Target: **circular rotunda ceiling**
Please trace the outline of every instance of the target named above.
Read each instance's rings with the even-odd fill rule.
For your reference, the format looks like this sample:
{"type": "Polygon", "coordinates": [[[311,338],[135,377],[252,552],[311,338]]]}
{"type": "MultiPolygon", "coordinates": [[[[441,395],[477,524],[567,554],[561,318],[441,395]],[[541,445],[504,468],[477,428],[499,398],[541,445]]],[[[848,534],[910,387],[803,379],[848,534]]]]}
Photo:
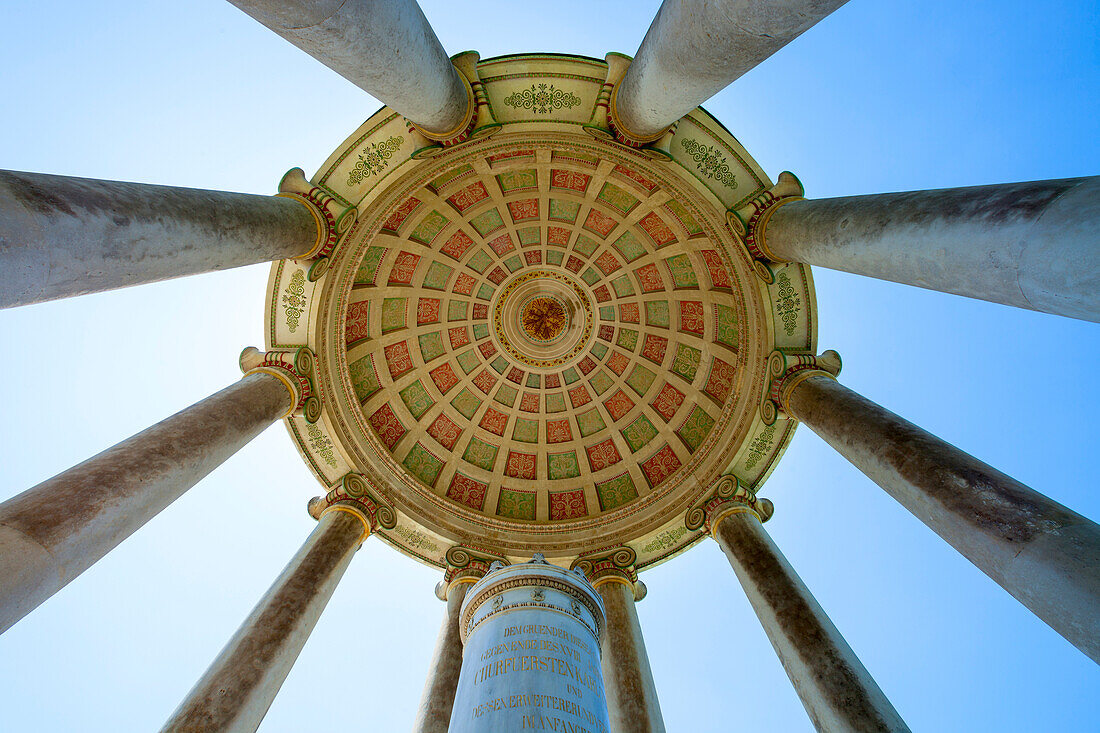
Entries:
{"type": "Polygon", "coordinates": [[[806,267],[787,265],[767,284],[727,226],[725,212],[757,197],[771,184],[734,138],[699,109],[679,123],[667,163],[586,133],[607,68],[603,61],[555,56],[521,56],[482,61],[477,69],[500,130],[416,160],[416,145],[402,118],[385,108],[370,118],[324,165],[310,183],[357,211],[321,276],[294,260],[275,264],[270,287],[268,348],[307,345],[317,354],[321,418],[312,423],[297,415],[287,422],[310,466],[327,487],[356,472],[397,509],[399,522],[382,536],[422,560],[441,565],[446,548],[457,543],[504,555],[567,557],[624,544],[636,549],[639,567],[663,560],[700,537],[684,526],[684,515],[724,472],[734,472],[747,486],[759,486],[791,436],[786,420],[765,426],[758,411],[767,386],[767,357],[777,348],[814,349],[813,288],[806,267]]]}

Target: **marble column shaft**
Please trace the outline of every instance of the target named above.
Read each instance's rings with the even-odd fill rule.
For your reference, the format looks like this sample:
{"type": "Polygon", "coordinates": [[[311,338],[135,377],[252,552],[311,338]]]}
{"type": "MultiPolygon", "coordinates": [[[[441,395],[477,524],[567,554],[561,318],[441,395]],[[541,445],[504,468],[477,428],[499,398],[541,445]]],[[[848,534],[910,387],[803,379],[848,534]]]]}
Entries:
{"type": "Polygon", "coordinates": [[[477,581],[477,577],[464,577],[450,583],[447,588],[446,613],[440,628],[413,729],[414,733],[447,733],[462,665],[463,646],[461,641],[459,625],[461,605],[471,585],[477,581]]]}
{"type": "Polygon", "coordinates": [[[286,198],[0,170],[0,307],[10,307],[303,255],[310,250],[319,235],[315,218],[302,203],[286,198]]]}
{"type": "Polygon", "coordinates": [[[687,0],[664,0],[616,93],[615,113],[626,135],[639,140],[655,139],[672,124],[756,66],[843,4],[847,0],[716,0],[704,3],[687,0]]]}
{"type": "Polygon", "coordinates": [[[777,208],[763,231],[763,248],[776,259],[799,262],[1033,310],[1100,322],[1100,176],[1092,177],[824,199],[792,201],[777,208]]]}
{"type": "Polygon", "coordinates": [[[353,556],[368,532],[365,518],[355,512],[328,509],[303,545],[223,650],[161,730],[174,733],[251,732],[257,729],[299,654],[353,556]]]}
{"type": "Polygon", "coordinates": [[[363,90],[427,131],[441,133],[460,127],[467,111],[468,92],[416,0],[229,0],[237,7],[363,90]]]}
{"type": "Polygon", "coordinates": [[[249,376],[84,462],[0,504],[0,629],[1,633],[86,570],[267,427],[291,409],[291,396],[286,386],[274,376],[260,373],[249,376]]]}
{"type": "Polygon", "coordinates": [[[601,641],[601,664],[612,733],[664,733],[665,728],[655,685],[635,605],[634,585],[625,579],[598,579],[594,584],[605,605],[606,625],[601,641]]]}
{"type": "Polygon", "coordinates": [[[720,516],[712,531],[734,570],[817,731],[865,733],[876,731],[909,731],[907,726],[837,629],[762,526],[756,514],[747,508],[720,516]]]}
{"type": "Polygon", "coordinates": [[[794,384],[785,400],[787,411],[807,426],[1002,587],[1093,660],[1100,663],[1100,526],[901,418],[821,373],[794,384]]]}

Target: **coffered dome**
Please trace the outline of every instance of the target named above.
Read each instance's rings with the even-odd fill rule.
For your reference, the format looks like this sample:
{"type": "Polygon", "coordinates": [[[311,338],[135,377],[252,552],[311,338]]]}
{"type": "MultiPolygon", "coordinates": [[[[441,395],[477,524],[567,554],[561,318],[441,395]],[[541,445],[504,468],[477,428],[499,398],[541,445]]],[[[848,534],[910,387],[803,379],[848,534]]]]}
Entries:
{"type": "Polygon", "coordinates": [[[401,520],[386,538],[424,560],[439,563],[446,547],[457,541],[503,554],[565,556],[626,543],[635,548],[640,567],[663,559],[698,539],[682,518],[722,473],[734,470],[749,486],[761,482],[789,439],[790,425],[765,426],[758,411],[767,387],[767,358],[777,345],[813,350],[812,287],[807,269],[794,264],[762,277],[726,224],[726,212],[761,194],[771,184],[733,138],[700,110],[681,122],[665,162],[590,134],[578,124],[589,121],[606,66],[598,61],[557,57],[513,57],[482,62],[478,69],[501,129],[422,159],[406,160],[417,145],[402,119],[384,108],[342,146],[311,183],[355,208],[354,217],[321,277],[285,260],[272,273],[269,346],[310,345],[318,357],[323,414],[316,423],[292,418],[291,430],[321,480],[330,486],[346,471],[359,472],[397,508],[401,520]],[[287,293],[305,324],[288,327],[287,293]]]}

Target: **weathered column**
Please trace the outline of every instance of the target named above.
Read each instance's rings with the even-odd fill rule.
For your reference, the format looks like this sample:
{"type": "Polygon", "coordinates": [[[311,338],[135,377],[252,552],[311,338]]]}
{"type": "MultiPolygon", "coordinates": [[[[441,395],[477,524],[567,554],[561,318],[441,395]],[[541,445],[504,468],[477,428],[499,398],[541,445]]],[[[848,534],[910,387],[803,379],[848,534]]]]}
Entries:
{"type": "MultiPolygon", "coordinates": [[[[703,512],[710,533],[718,542],[734,570],[816,729],[820,731],[847,731],[862,733],[874,731],[909,731],[907,726],[872,677],[762,526],[774,511],[770,501],[756,498],[731,476],[725,476],[703,507],[693,510],[696,516],[703,512]]],[[[694,519],[689,512],[688,523],[694,519]]]]}
{"type": "MultiPolygon", "coordinates": [[[[0,504],[0,632],[4,631],[82,573],[251,440],[274,421],[303,406],[308,397],[309,378],[292,364],[279,364],[280,355],[270,351],[267,363],[260,357],[243,379],[94,457],[0,504]]],[[[312,368],[307,349],[298,359],[300,366],[312,368]]]]}
{"type": "Polygon", "coordinates": [[[0,307],[10,307],[286,258],[312,258],[327,242],[329,224],[306,196],[287,195],[274,197],[0,170],[0,307]]]}
{"type": "Polygon", "coordinates": [[[847,0],[716,0],[706,3],[683,0],[664,0],[620,85],[616,87],[611,104],[612,123],[620,136],[638,143],[658,140],[672,124],[753,68],[843,4],[847,0]]]}
{"type": "Polygon", "coordinates": [[[623,547],[595,556],[583,556],[573,566],[582,570],[600,595],[605,608],[606,624],[601,641],[601,662],[611,730],[615,733],[664,733],[665,727],[635,604],[646,596],[646,586],[638,579],[634,566],[636,554],[630,547],[623,547]]]}
{"type": "Polygon", "coordinates": [[[882,488],[1052,628],[1100,664],[1100,526],[903,419],[838,383],[832,374],[804,365],[783,372],[773,383],[772,393],[778,407],[810,428],[882,488]]]}
{"type": "Polygon", "coordinates": [[[310,511],[318,515],[318,525],[206,672],[169,719],[162,730],[174,733],[251,732],[257,729],[299,654],[353,556],[377,523],[367,499],[349,500],[350,494],[365,495],[368,491],[365,480],[355,474],[348,474],[337,488],[342,498],[332,502],[319,498],[311,502],[310,511]]]}
{"type": "Polygon", "coordinates": [[[760,222],[755,240],[763,255],[771,260],[799,262],[1033,310],[1100,322],[1100,176],[1092,177],[811,200],[791,196],[760,222]]]}
{"type": "Polygon", "coordinates": [[[447,139],[459,135],[471,120],[474,102],[470,87],[457,72],[419,6],[411,0],[229,0],[237,7],[345,78],[416,124],[432,139],[447,139]]]}
{"type": "Polygon", "coordinates": [[[462,645],[459,624],[461,606],[471,585],[477,583],[488,571],[490,564],[495,561],[504,563],[502,558],[492,557],[480,552],[456,545],[446,552],[447,568],[444,579],[436,586],[436,596],[447,603],[447,610],[441,626],[414,724],[414,733],[447,733],[462,665],[462,645]]]}
{"type": "Polygon", "coordinates": [[[460,615],[460,629],[464,646],[462,668],[448,733],[490,733],[528,729],[609,733],[599,657],[604,614],[600,597],[580,572],[550,565],[537,552],[530,563],[503,567],[495,562],[487,575],[467,592],[460,615]]]}

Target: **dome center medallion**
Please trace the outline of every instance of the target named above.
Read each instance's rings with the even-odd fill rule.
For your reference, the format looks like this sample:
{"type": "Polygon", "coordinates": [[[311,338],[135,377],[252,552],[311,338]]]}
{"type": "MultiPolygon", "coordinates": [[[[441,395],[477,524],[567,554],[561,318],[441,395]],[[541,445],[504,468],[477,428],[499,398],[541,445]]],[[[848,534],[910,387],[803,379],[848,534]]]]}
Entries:
{"type": "Polygon", "coordinates": [[[544,343],[550,343],[558,339],[565,331],[568,325],[569,319],[566,307],[559,299],[545,295],[540,295],[532,298],[523,305],[520,314],[521,326],[528,337],[536,341],[544,343]]]}

